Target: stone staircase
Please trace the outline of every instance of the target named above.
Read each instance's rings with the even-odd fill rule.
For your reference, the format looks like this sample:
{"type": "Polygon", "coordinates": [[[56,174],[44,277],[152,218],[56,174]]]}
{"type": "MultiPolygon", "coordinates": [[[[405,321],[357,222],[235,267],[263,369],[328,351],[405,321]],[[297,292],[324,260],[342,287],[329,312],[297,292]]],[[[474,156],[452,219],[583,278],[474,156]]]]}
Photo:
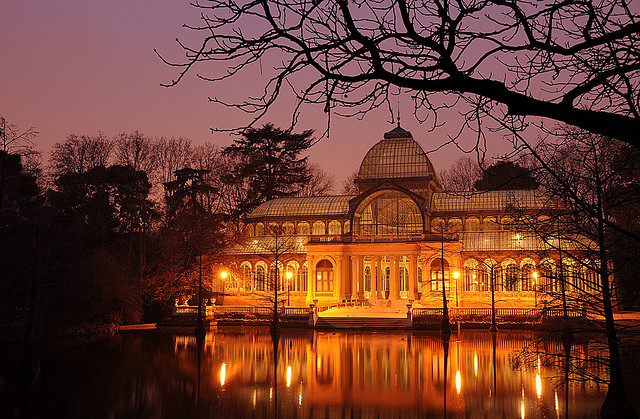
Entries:
{"type": "Polygon", "coordinates": [[[406,319],[400,318],[370,317],[319,317],[315,325],[316,329],[406,329],[406,319]]]}

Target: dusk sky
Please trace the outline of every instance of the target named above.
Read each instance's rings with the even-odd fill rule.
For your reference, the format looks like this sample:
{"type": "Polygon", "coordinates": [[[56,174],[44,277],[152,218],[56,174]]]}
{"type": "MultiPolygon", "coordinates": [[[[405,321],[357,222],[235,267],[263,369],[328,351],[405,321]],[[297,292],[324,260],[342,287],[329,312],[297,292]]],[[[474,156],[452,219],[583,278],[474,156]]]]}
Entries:
{"type": "MultiPolygon", "coordinates": [[[[227,133],[211,133],[210,127],[233,128],[247,123],[249,116],[208,102],[208,96],[222,96],[227,92],[255,94],[262,88],[263,80],[256,76],[216,85],[195,79],[195,73],[173,88],[160,87],[176,76],[177,70],[166,65],[154,54],[154,48],[170,59],[180,59],[182,52],[174,38],[197,40],[196,36],[181,26],[186,22],[197,24],[199,13],[185,1],[159,0],[113,0],[105,2],[66,0],[57,2],[38,0],[10,0],[4,3],[0,23],[0,37],[3,41],[0,63],[0,113],[7,121],[24,129],[33,126],[39,133],[36,146],[47,157],[52,144],[72,133],[94,135],[100,130],[109,136],[137,130],[149,136],[185,136],[197,144],[209,141],[222,146],[230,144],[233,138],[227,133]]],[[[367,150],[392,128],[388,113],[381,111],[369,115],[363,121],[332,116],[330,138],[324,139],[310,150],[310,160],[336,176],[337,185],[358,167],[367,150]]],[[[440,146],[448,134],[454,135],[459,127],[457,123],[449,123],[435,133],[429,132],[413,118],[410,97],[400,97],[402,124],[428,152],[440,146]]],[[[320,107],[304,109],[298,130],[313,128],[320,134],[326,128],[326,116],[320,107]]],[[[463,153],[450,145],[428,155],[438,171],[447,167],[463,153]]],[[[287,127],[292,113],[287,106],[281,105],[262,122],[273,122],[278,126],[287,127]]],[[[493,153],[500,152],[500,144],[493,153]]]]}

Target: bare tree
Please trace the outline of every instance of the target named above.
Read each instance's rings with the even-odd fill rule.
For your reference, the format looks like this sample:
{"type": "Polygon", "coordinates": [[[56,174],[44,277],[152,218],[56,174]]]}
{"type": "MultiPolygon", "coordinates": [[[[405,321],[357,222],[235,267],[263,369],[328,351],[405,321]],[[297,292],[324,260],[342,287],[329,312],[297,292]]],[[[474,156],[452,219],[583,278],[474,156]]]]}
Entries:
{"type": "Polygon", "coordinates": [[[191,140],[183,137],[173,137],[169,138],[161,137],[155,144],[154,149],[155,159],[157,167],[159,182],[164,183],[169,182],[175,179],[174,174],[178,170],[189,166],[191,158],[192,148],[191,140]]]}
{"type": "Polygon", "coordinates": [[[153,143],[151,138],[145,136],[141,133],[136,131],[132,133],[122,133],[115,137],[114,141],[115,163],[125,166],[129,166],[136,170],[140,170],[145,172],[150,176],[154,169],[155,165],[155,156],[153,150],[153,143]]]}
{"type": "Polygon", "coordinates": [[[358,170],[356,170],[347,177],[342,183],[342,193],[346,195],[356,195],[359,193],[358,188],[355,182],[355,181],[358,176],[358,170]]]}
{"type": "Polygon", "coordinates": [[[566,318],[567,310],[585,309],[604,318],[605,346],[608,350],[609,388],[601,412],[601,417],[637,417],[626,395],[622,378],[619,325],[615,322],[613,313],[618,307],[616,292],[620,285],[612,279],[629,268],[629,263],[619,256],[631,249],[632,260],[637,260],[637,250],[640,239],[636,218],[640,202],[638,198],[638,150],[628,144],[599,135],[572,128],[561,128],[555,141],[543,141],[534,149],[520,137],[542,168],[539,178],[549,195],[559,201],[555,213],[541,217],[519,219],[541,238],[559,261],[556,268],[542,266],[544,271],[542,288],[555,306],[563,309],[566,318]]]}
{"type": "Polygon", "coordinates": [[[50,157],[51,172],[55,176],[59,176],[65,173],[84,173],[98,166],[107,166],[113,150],[113,141],[107,138],[103,133],[99,132],[96,136],[70,134],[63,142],[54,144],[50,157]]]}
{"type": "Polygon", "coordinates": [[[302,187],[297,196],[309,197],[316,196],[325,196],[329,195],[333,192],[335,183],[335,175],[325,172],[318,163],[309,164],[310,178],[307,184],[302,187]]]}
{"type": "Polygon", "coordinates": [[[449,169],[445,169],[440,172],[438,177],[441,185],[444,190],[449,191],[461,192],[466,191],[473,191],[474,189],[475,182],[481,178],[482,174],[482,169],[477,159],[469,155],[467,155],[456,160],[449,169]]]}
{"type": "MultiPolygon", "coordinates": [[[[178,43],[185,53],[184,61],[167,63],[178,68],[178,74],[167,86],[177,85],[189,71],[206,81],[219,82],[261,72],[267,81],[257,96],[238,100],[214,97],[211,101],[235,107],[254,115],[252,125],[292,87],[299,104],[318,104],[329,114],[333,109],[344,115],[357,115],[382,106],[391,109],[390,96],[404,91],[411,93],[419,120],[451,105],[470,105],[461,112],[473,119],[479,99],[488,102],[494,115],[537,116],[567,123],[635,145],[640,144],[640,19],[638,0],[565,0],[520,1],[476,0],[461,2],[386,0],[375,2],[336,0],[268,1],[211,0],[193,3],[201,13],[200,24],[185,26],[201,34],[201,42],[194,44],[178,43]],[[201,62],[215,64],[205,68],[200,67],[201,62]]],[[[299,110],[297,105],[292,112],[295,123],[299,110]]],[[[440,122],[434,117],[431,123],[436,127],[440,122]]]]}

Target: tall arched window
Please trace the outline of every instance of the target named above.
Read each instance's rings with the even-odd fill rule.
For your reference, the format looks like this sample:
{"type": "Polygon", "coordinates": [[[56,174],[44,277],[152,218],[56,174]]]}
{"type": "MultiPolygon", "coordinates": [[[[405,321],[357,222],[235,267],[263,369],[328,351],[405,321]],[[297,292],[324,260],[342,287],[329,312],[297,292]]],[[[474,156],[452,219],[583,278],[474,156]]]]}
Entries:
{"type": "Polygon", "coordinates": [[[521,282],[523,291],[534,291],[535,289],[540,287],[540,283],[541,279],[538,273],[538,278],[534,278],[533,274],[535,270],[535,266],[530,262],[526,262],[522,264],[521,273],[521,282]]]}
{"type": "Polygon", "coordinates": [[[258,264],[256,268],[256,271],[254,289],[257,291],[265,291],[265,268],[262,264],[258,264]]]}
{"type": "Polygon", "coordinates": [[[316,292],[333,292],[334,282],[334,274],[332,262],[326,259],[322,259],[316,266],[316,292]]]}
{"type": "Polygon", "coordinates": [[[430,270],[431,288],[432,291],[442,291],[442,279],[444,274],[445,289],[448,290],[449,288],[449,266],[447,261],[440,258],[437,258],[432,261],[430,270]]]}
{"type": "Polygon", "coordinates": [[[400,289],[398,289],[402,292],[405,292],[409,290],[409,276],[408,271],[406,267],[400,267],[399,271],[400,281],[400,289]]]}
{"type": "Polygon", "coordinates": [[[478,262],[473,259],[469,259],[464,262],[463,283],[463,290],[473,292],[482,291],[481,280],[478,276],[478,262]]]}
{"type": "Polygon", "coordinates": [[[248,262],[243,262],[242,265],[242,283],[246,291],[250,291],[252,288],[252,273],[251,264],[248,262]]]}
{"type": "Polygon", "coordinates": [[[503,263],[504,285],[505,291],[519,291],[519,284],[518,271],[517,266],[513,260],[508,260],[503,263]]]}
{"type": "Polygon", "coordinates": [[[305,262],[302,267],[299,271],[300,290],[306,292],[308,288],[308,267],[307,262],[305,262]]]}

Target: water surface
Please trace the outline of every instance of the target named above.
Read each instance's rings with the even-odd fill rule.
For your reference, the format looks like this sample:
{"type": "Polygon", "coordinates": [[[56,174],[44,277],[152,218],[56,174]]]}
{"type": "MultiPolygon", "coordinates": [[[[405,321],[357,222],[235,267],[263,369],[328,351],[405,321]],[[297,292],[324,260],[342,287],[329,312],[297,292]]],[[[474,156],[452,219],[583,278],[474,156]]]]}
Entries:
{"type": "Polygon", "coordinates": [[[445,417],[486,418],[596,418],[607,387],[596,378],[606,379],[606,368],[586,355],[599,353],[597,343],[585,339],[573,343],[568,353],[560,341],[538,340],[541,336],[532,332],[499,332],[495,341],[490,333],[466,331],[452,335],[447,343],[437,333],[405,332],[317,332],[305,330],[283,330],[278,346],[278,359],[275,365],[272,339],[266,328],[248,327],[244,328],[220,328],[207,334],[201,352],[191,334],[155,331],[124,332],[119,335],[70,344],[41,355],[27,405],[27,417],[184,418],[253,418],[274,417],[301,418],[374,418],[445,417]]]}

